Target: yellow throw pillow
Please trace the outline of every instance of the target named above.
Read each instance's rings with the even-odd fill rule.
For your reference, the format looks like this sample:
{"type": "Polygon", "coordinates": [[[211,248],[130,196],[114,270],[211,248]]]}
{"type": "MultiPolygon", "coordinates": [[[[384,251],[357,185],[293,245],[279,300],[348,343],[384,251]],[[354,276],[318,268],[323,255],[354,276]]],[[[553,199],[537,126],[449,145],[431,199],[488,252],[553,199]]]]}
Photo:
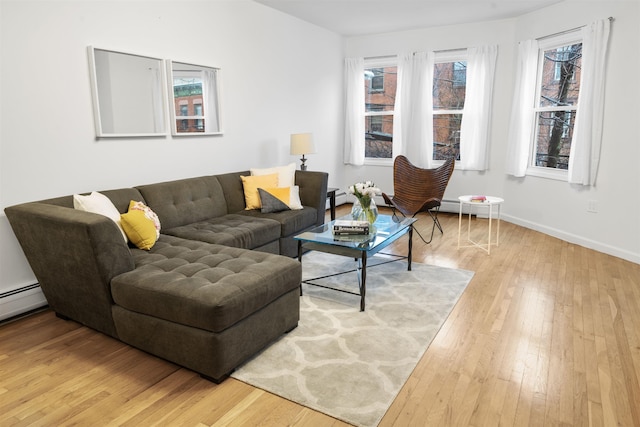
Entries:
{"type": "Polygon", "coordinates": [[[278,173],[273,173],[275,174],[250,176],[241,176],[244,191],[246,210],[259,209],[261,208],[261,203],[258,191],[258,188],[270,188],[277,187],[278,181],[278,173]]]}
{"type": "Polygon", "coordinates": [[[138,202],[131,200],[127,211],[137,210],[142,211],[145,215],[145,217],[153,222],[156,232],[156,240],[160,237],[161,224],[157,215],[150,207],[146,206],[143,202],[139,201],[138,202]]]}
{"type": "Polygon", "coordinates": [[[126,214],[121,214],[121,225],[130,241],[137,247],[144,250],[150,250],[157,241],[159,233],[159,222],[155,221],[153,217],[157,218],[151,209],[147,207],[140,202],[130,201],[129,210],[126,214]],[[141,209],[142,206],[147,209],[141,209]]]}

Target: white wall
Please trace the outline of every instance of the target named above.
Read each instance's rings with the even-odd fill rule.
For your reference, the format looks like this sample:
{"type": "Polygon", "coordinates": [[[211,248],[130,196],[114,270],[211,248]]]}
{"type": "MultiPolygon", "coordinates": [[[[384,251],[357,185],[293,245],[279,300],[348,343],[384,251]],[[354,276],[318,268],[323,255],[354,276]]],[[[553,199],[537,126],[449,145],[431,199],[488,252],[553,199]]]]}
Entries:
{"type": "MultiPolygon", "coordinates": [[[[640,263],[640,169],[634,165],[640,157],[640,135],[636,125],[640,116],[640,91],[635,71],[640,65],[640,13],[637,1],[610,1],[568,2],[517,19],[487,23],[435,28],[346,39],[248,0],[148,2],[144,1],[115,2],[0,0],[0,208],[18,203],[78,192],[113,188],[298,161],[288,154],[289,133],[314,132],[318,153],[309,156],[310,169],[329,171],[329,185],[343,189],[357,180],[372,179],[386,191],[392,191],[391,167],[345,167],[342,163],[343,118],[342,65],[344,56],[376,56],[408,51],[439,50],[494,43],[499,45],[491,136],[490,169],[485,173],[455,171],[445,198],[455,199],[459,194],[482,193],[504,196],[507,220],[640,263]],[[601,166],[596,188],[579,188],[560,182],[531,177],[518,180],[505,176],[504,165],[514,68],[514,51],[517,41],[573,28],[607,16],[614,16],[608,72],[606,114],[601,166]],[[86,46],[90,45],[222,68],[224,136],[95,140],[86,46]],[[598,200],[598,214],[585,212],[587,200],[598,200]]],[[[36,282],[4,214],[0,211],[0,294],[36,282]]],[[[0,319],[11,314],[16,304],[23,309],[43,303],[38,290],[0,299],[0,319]]]]}
{"type": "MultiPolygon", "coordinates": [[[[640,86],[634,72],[640,65],[640,14],[638,1],[614,1],[580,2],[568,1],[516,19],[467,25],[452,26],[352,38],[346,40],[345,53],[348,57],[389,55],[407,51],[445,50],[483,44],[498,44],[499,48],[493,105],[489,170],[485,172],[455,171],[444,198],[454,200],[461,194],[487,194],[505,197],[503,219],[597,250],[640,263],[640,169],[636,165],[640,156],[640,132],[636,125],[640,116],[640,86]],[[563,182],[528,176],[522,179],[515,179],[504,174],[508,126],[515,70],[515,49],[518,41],[543,36],[578,27],[610,16],[615,18],[612,28],[607,78],[604,132],[599,174],[596,187],[573,186],[563,182]],[[588,200],[597,200],[598,213],[587,213],[588,200]]],[[[344,174],[348,184],[367,178],[373,180],[385,191],[393,192],[392,168],[377,166],[347,167],[344,174]]]]}
{"type": "MultiPolygon", "coordinates": [[[[1,68],[0,105],[0,208],[19,203],[86,191],[126,187],[153,182],[298,162],[297,156],[289,156],[289,134],[299,132],[314,132],[318,153],[309,156],[309,169],[329,171],[331,186],[342,185],[342,168],[338,154],[342,131],[342,82],[343,42],[340,36],[248,0],[196,2],[166,2],[2,1],[0,5],[1,68]],[[220,137],[178,137],[127,139],[95,139],[87,53],[87,45],[222,68],[222,107],[224,135],[220,137]]],[[[36,282],[11,230],[5,214],[0,212],[0,294],[36,282]]],[[[0,319],[14,314],[15,298],[22,298],[17,304],[24,309],[43,302],[38,290],[0,300],[0,319]]]]}
{"type": "Polygon", "coordinates": [[[640,168],[636,167],[640,156],[640,132],[637,125],[640,118],[640,84],[633,71],[640,67],[640,3],[636,1],[609,1],[605,2],[566,2],[547,9],[542,13],[534,13],[517,20],[516,40],[535,38],[570,28],[575,28],[598,19],[613,17],[609,45],[606,86],[605,116],[601,158],[597,181],[594,187],[575,186],[542,178],[527,177],[523,179],[507,178],[504,187],[505,197],[510,201],[508,211],[515,222],[573,242],[640,263],[640,168]],[[588,200],[597,201],[598,213],[587,213],[588,200]]]}

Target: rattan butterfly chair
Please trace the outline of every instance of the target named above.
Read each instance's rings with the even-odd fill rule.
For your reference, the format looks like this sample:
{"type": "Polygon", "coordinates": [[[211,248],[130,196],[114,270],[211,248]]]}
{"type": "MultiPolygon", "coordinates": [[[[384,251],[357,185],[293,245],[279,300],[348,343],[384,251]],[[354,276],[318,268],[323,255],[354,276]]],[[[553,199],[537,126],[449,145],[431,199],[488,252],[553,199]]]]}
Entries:
{"type": "Polygon", "coordinates": [[[404,217],[415,217],[418,213],[427,212],[431,217],[433,221],[431,236],[428,241],[416,230],[421,239],[427,244],[431,243],[436,226],[443,233],[442,227],[438,219],[438,214],[445,191],[453,171],[455,162],[455,158],[449,158],[442,166],[432,169],[425,169],[414,166],[405,156],[399,155],[394,162],[394,193],[391,197],[384,193],[382,195],[385,202],[393,211],[395,217],[399,211],[404,217]]]}

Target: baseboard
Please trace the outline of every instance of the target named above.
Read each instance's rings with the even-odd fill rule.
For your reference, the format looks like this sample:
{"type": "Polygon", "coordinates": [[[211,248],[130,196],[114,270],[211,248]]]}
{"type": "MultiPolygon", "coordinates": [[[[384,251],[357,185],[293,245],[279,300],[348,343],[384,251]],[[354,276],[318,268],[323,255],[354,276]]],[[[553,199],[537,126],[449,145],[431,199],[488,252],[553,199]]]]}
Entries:
{"type": "Polygon", "coordinates": [[[640,264],[640,254],[632,252],[586,238],[570,233],[550,227],[545,226],[534,222],[521,219],[513,216],[502,214],[501,219],[508,222],[546,234],[556,238],[610,255],[638,264],[640,264]]]}
{"type": "MultiPolygon", "coordinates": [[[[519,218],[501,213],[501,219],[508,222],[552,236],[556,238],[610,255],[638,264],[640,264],[640,254],[621,249],[601,242],[599,242],[557,229],[519,218]]],[[[460,205],[457,200],[448,200],[444,199],[439,212],[443,212],[459,214],[460,205]]],[[[478,209],[477,215],[481,218],[486,218],[488,213],[478,209]]]]}
{"type": "MultiPolygon", "coordinates": [[[[336,206],[338,206],[346,203],[347,199],[347,194],[343,191],[338,190],[336,193],[336,206]]],[[[327,211],[330,207],[330,204],[328,199],[327,199],[326,203],[326,207],[327,211]]]]}
{"type": "Polygon", "coordinates": [[[21,314],[47,305],[47,302],[41,289],[32,285],[19,286],[7,292],[4,292],[2,298],[0,298],[0,321],[16,316],[21,314]]]}

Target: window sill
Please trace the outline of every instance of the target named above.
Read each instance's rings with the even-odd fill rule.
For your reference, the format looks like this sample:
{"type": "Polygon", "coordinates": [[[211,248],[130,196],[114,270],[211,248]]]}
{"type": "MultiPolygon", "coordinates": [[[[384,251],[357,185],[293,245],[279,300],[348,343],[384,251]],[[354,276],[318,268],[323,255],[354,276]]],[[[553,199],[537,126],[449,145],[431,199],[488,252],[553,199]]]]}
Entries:
{"type": "Polygon", "coordinates": [[[568,170],[562,170],[554,169],[539,167],[529,167],[526,172],[526,175],[566,182],[568,181],[568,170]]]}
{"type": "Polygon", "coordinates": [[[377,166],[393,166],[393,164],[394,160],[392,159],[370,158],[365,158],[364,163],[364,165],[377,166]]]}

